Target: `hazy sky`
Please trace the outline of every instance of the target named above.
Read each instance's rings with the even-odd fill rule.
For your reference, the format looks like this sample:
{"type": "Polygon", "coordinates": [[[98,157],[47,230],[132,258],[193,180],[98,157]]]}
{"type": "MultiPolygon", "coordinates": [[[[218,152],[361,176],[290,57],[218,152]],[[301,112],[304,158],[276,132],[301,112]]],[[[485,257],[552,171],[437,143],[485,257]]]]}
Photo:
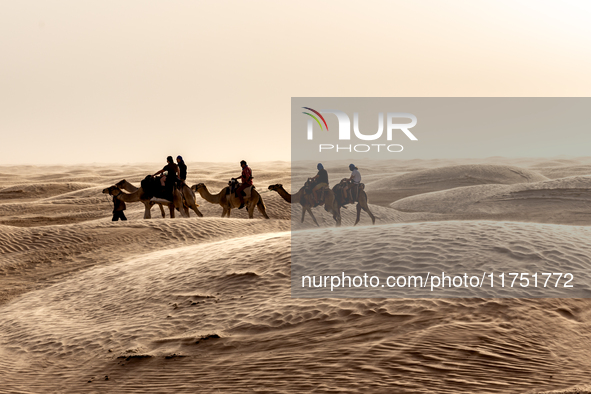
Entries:
{"type": "Polygon", "coordinates": [[[181,154],[189,161],[290,160],[290,97],[321,96],[419,97],[424,96],[589,96],[591,91],[591,1],[476,1],[251,1],[21,1],[0,1],[0,164],[19,164],[164,161],[165,156],[181,154]]]}

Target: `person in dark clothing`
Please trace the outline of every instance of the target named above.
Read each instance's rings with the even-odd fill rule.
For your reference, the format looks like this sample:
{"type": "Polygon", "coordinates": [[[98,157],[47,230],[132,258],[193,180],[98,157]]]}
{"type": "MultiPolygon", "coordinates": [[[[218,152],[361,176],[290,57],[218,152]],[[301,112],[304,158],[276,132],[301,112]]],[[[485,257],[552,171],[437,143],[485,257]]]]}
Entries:
{"type": "Polygon", "coordinates": [[[312,191],[313,193],[314,202],[318,203],[317,192],[324,188],[329,186],[328,174],[321,163],[318,163],[317,166],[318,172],[316,176],[311,179],[316,182],[316,183],[312,191]]]}
{"type": "Polygon", "coordinates": [[[126,204],[122,201],[117,198],[117,197],[113,196],[113,205],[114,203],[113,216],[112,221],[118,221],[120,218],[122,221],[126,221],[127,219],[123,212],[126,208],[126,204]]]}
{"type": "Polygon", "coordinates": [[[248,187],[253,185],[252,178],[252,172],[248,165],[247,165],[246,161],[242,160],[240,164],[242,168],[242,172],[240,177],[241,181],[240,185],[236,191],[236,195],[239,199],[241,204],[239,208],[241,210],[244,206],[244,198],[242,195],[242,191],[248,187]]]}
{"type": "Polygon", "coordinates": [[[166,194],[170,194],[170,198],[172,201],[172,190],[177,180],[180,173],[179,167],[173,162],[172,156],[167,156],[167,165],[161,170],[155,173],[154,176],[156,176],[165,172],[166,172],[166,176],[163,177],[163,180],[166,191],[166,194]]]}
{"type": "Polygon", "coordinates": [[[177,156],[176,160],[178,164],[179,170],[179,179],[183,181],[186,181],[187,171],[187,167],[182,157],[180,155],[178,156],[177,156]]]}

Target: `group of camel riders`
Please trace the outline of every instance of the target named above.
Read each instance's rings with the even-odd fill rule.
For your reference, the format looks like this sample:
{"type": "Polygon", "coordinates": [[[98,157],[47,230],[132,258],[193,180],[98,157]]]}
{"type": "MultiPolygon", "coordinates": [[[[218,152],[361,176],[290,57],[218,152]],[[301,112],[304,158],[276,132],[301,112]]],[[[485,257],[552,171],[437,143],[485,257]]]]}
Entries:
{"type": "MultiPolygon", "coordinates": [[[[163,174],[159,179],[160,184],[164,191],[165,195],[171,196],[175,185],[181,186],[186,180],[187,172],[187,167],[182,157],[179,155],[176,159],[178,164],[174,163],[172,156],[167,156],[167,165],[150,177],[154,177],[163,174]]],[[[241,182],[235,190],[236,195],[239,199],[241,204],[239,209],[244,208],[244,201],[243,190],[253,185],[252,176],[252,172],[246,161],[242,160],[240,164],[242,168],[242,174],[237,178],[231,178],[234,181],[240,178],[241,182]]],[[[123,212],[126,208],[125,203],[113,196],[114,209],[112,221],[127,220],[123,212]]]]}
{"type": "MultiPolygon", "coordinates": [[[[342,195],[340,196],[344,204],[353,203],[357,201],[358,197],[358,189],[361,182],[361,176],[358,169],[354,164],[349,164],[349,170],[352,171],[351,176],[342,180],[343,187],[341,189],[342,195]]],[[[322,163],[318,163],[317,166],[318,171],[317,175],[309,179],[307,185],[311,190],[312,196],[313,194],[314,205],[318,205],[323,203],[323,191],[329,188],[328,174],[322,163]]]]}
{"type": "MultiPolygon", "coordinates": [[[[157,179],[166,196],[172,195],[173,188],[177,185],[181,185],[186,181],[187,171],[187,167],[182,157],[178,155],[176,159],[177,163],[174,163],[172,156],[167,156],[167,165],[151,176],[146,177],[157,179]],[[153,178],[162,174],[161,178],[153,178]]],[[[324,191],[329,188],[329,184],[328,173],[321,163],[317,163],[317,168],[318,172],[314,177],[310,178],[306,184],[308,194],[312,193],[315,206],[323,203],[324,191]]],[[[353,203],[357,201],[359,192],[358,191],[361,180],[361,176],[357,168],[354,164],[350,164],[349,169],[351,173],[350,177],[341,181],[342,186],[341,190],[341,199],[344,204],[353,203]]],[[[243,191],[247,188],[253,185],[253,181],[252,170],[243,159],[240,163],[242,168],[242,172],[240,176],[232,179],[230,183],[232,190],[240,201],[240,210],[245,206],[243,191]],[[240,179],[240,183],[236,182],[240,179]]],[[[113,195],[114,208],[112,221],[127,220],[123,212],[126,208],[125,203],[113,195]]]]}

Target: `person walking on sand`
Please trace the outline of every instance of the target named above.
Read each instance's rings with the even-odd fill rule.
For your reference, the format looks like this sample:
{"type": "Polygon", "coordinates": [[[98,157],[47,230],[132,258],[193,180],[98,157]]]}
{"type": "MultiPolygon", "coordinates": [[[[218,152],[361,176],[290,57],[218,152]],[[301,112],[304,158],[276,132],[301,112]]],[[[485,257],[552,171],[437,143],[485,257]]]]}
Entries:
{"type": "Polygon", "coordinates": [[[126,208],[126,204],[122,201],[117,198],[117,197],[113,196],[113,202],[114,206],[113,213],[112,221],[117,221],[120,219],[123,221],[127,221],[127,219],[123,212],[126,208]]]}
{"type": "Polygon", "coordinates": [[[182,157],[183,156],[178,155],[176,159],[178,165],[179,171],[179,179],[184,182],[186,181],[187,171],[187,167],[182,157]]]}

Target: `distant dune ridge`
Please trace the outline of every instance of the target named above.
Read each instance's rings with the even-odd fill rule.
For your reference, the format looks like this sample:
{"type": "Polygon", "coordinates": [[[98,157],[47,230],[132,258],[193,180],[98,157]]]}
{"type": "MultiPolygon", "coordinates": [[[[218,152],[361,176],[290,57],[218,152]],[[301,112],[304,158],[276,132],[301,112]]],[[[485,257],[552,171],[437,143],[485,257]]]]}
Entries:
{"type": "Polygon", "coordinates": [[[391,207],[398,210],[408,212],[424,212],[460,215],[465,218],[469,215],[480,218],[500,216],[527,221],[533,220],[566,224],[583,224],[588,223],[591,216],[591,175],[570,177],[531,183],[508,185],[483,185],[458,188],[412,196],[392,203],[391,207]]]}
{"type": "Polygon", "coordinates": [[[388,193],[393,201],[409,196],[436,191],[468,186],[492,184],[500,184],[507,185],[521,183],[529,183],[547,180],[549,179],[535,171],[514,166],[486,164],[466,164],[462,165],[446,166],[412,172],[401,175],[386,176],[367,184],[369,191],[388,193]]]}
{"type": "MultiPolygon", "coordinates": [[[[205,218],[173,219],[161,219],[158,207],[152,208],[152,220],[143,220],[143,205],[128,203],[127,222],[111,222],[111,201],[100,190],[124,178],[138,186],[142,177],[163,167],[163,163],[126,166],[24,167],[17,179],[14,167],[0,167],[0,393],[27,392],[95,393],[100,392],[240,393],[245,392],[404,392],[563,393],[590,392],[591,300],[584,298],[539,299],[477,298],[419,299],[350,298],[292,299],[291,275],[302,270],[317,275],[355,268],[354,261],[362,261],[364,269],[381,275],[420,272],[430,264],[447,273],[499,268],[530,272],[544,267],[573,268],[583,278],[591,269],[591,214],[591,159],[496,159],[419,161],[359,162],[371,209],[377,218],[375,227],[363,212],[356,228],[354,205],[342,210],[343,227],[336,229],[332,217],[320,207],[312,209],[321,226],[317,228],[308,217],[300,224],[300,207],[267,190],[267,185],[281,183],[289,191],[297,191],[307,176],[315,175],[315,163],[303,163],[290,175],[290,162],[251,163],[257,185],[271,218],[247,220],[247,212],[234,210],[230,219],[221,219],[221,208],[196,197],[205,218]],[[310,246],[291,268],[292,231],[310,246]]],[[[240,169],[237,163],[189,163],[189,186],[203,181],[216,194],[240,169]]],[[[345,163],[327,163],[331,185],[347,175],[345,163]]],[[[506,296],[508,289],[493,288],[491,296],[506,296]]]]}

